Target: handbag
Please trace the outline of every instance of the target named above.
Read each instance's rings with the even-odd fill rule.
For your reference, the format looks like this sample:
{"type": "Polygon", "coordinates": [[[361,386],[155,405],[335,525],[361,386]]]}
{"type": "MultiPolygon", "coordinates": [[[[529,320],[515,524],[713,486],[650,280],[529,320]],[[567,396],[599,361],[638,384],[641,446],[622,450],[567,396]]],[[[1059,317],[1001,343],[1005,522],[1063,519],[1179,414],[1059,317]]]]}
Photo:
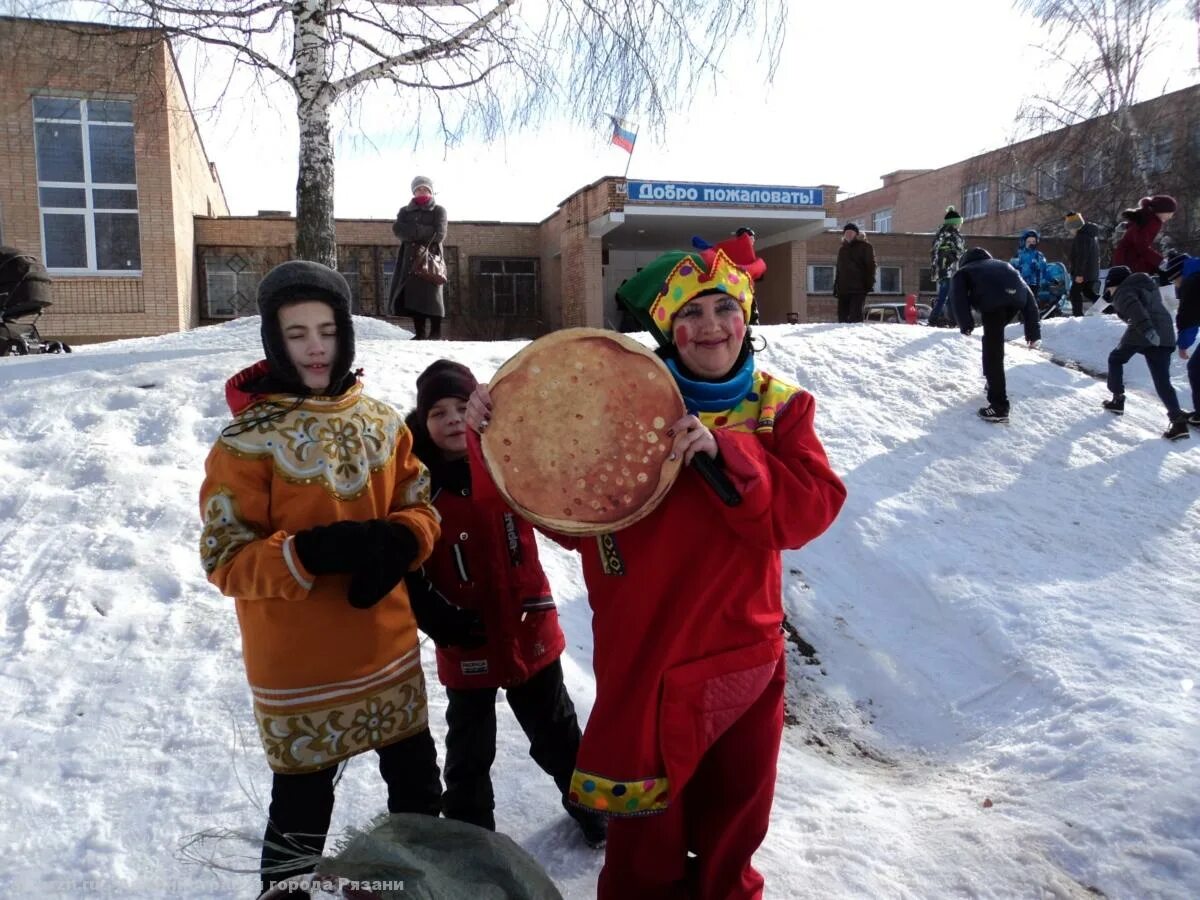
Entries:
{"type": "Polygon", "coordinates": [[[446,266],[443,258],[431,250],[431,245],[425,245],[415,244],[414,249],[413,264],[411,270],[413,275],[427,282],[437,285],[443,285],[448,281],[446,266]]]}

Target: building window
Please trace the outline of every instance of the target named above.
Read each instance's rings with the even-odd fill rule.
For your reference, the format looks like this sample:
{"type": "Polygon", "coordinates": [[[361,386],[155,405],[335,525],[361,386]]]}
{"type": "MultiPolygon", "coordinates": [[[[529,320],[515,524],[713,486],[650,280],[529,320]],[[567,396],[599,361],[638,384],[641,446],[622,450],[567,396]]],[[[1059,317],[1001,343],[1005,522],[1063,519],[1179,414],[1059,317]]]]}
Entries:
{"type": "Polygon", "coordinates": [[[240,317],[257,313],[256,298],[260,275],[256,266],[239,254],[224,256],[209,254],[204,256],[207,318],[215,319],[240,317]]]}
{"type": "Polygon", "coordinates": [[[873,289],[875,293],[886,294],[897,294],[902,293],[901,267],[881,265],[876,268],[876,275],[873,289]]]}
{"type": "Polygon", "coordinates": [[[1157,132],[1142,135],[1139,144],[1139,153],[1147,171],[1152,174],[1165,172],[1171,170],[1173,155],[1173,137],[1169,129],[1157,132]]]}
{"type": "Polygon", "coordinates": [[[1038,197],[1043,200],[1054,200],[1062,197],[1065,193],[1068,170],[1068,163],[1064,160],[1060,159],[1050,162],[1038,172],[1038,197]]]}
{"type": "Polygon", "coordinates": [[[338,247],[337,270],[345,279],[350,290],[351,298],[351,312],[356,315],[361,313],[361,293],[359,269],[359,262],[357,256],[349,249],[338,247]]]}
{"type": "Polygon", "coordinates": [[[890,208],[878,211],[873,214],[873,231],[880,233],[888,233],[892,231],[893,209],[890,208]]]}
{"type": "Polygon", "coordinates": [[[984,181],[975,183],[966,187],[964,191],[963,216],[965,220],[986,216],[988,212],[988,194],[989,190],[988,183],[984,181]]]}
{"type": "Polygon", "coordinates": [[[936,293],[938,289],[938,284],[934,277],[934,271],[932,267],[923,267],[919,270],[918,291],[921,293],[936,293]]]}
{"type": "Polygon", "coordinates": [[[1015,210],[1024,208],[1026,204],[1025,192],[1021,186],[1019,177],[1015,173],[1007,177],[1001,178],[998,185],[998,211],[1002,212],[1015,210]]]}
{"type": "Polygon", "coordinates": [[[831,265],[808,265],[808,293],[832,293],[835,273],[835,267],[831,265]]]}
{"type": "Polygon", "coordinates": [[[477,258],[472,259],[473,277],[477,307],[475,311],[500,317],[522,317],[533,318],[538,315],[539,305],[538,287],[539,263],[538,259],[492,258],[477,258]]]}
{"type": "Polygon", "coordinates": [[[135,169],[132,103],[127,101],[33,97],[34,133],[43,247],[47,268],[60,272],[141,272],[137,185],[135,169]]]}
{"type": "Polygon", "coordinates": [[[1081,187],[1088,190],[1094,190],[1103,186],[1107,180],[1107,168],[1105,156],[1102,151],[1093,151],[1084,157],[1081,169],[1081,187]]]}

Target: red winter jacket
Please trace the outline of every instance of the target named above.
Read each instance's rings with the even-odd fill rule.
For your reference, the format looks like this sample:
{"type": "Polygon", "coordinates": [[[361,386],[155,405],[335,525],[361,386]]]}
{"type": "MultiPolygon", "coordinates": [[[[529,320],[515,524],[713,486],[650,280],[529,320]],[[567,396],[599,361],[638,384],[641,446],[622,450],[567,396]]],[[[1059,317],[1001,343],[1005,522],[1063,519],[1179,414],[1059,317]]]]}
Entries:
{"type": "Polygon", "coordinates": [[[1122,237],[1114,249],[1112,256],[1112,265],[1124,265],[1129,267],[1132,272],[1141,272],[1154,275],[1163,257],[1153,247],[1153,243],[1162,229],[1163,224],[1154,213],[1148,212],[1140,219],[1130,220],[1122,237]]]}
{"type": "Polygon", "coordinates": [[[433,504],[441,517],[442,534],[423,570],[431,586],[450,604],[479,613],[487,636],[486,644],[474,650],[450,645],[436,649],[440,683],[452,689],[512,687],[523,683],[557,659],[566,645],[549,585],[541,566],[533,528],[508,508],[484,470],[476,471],[464,460],[433,465],[433,504]]]}
{"type": "Polygon", "coordinates": [[[690,466],[684,469],[655,512],[623,530],[597,538],[555,538],[580,552],[593,618],[596,699],[584,734],[569,795],[572,802],[620,816],[660,812],[689,779],[712,743],[762,694],[783,653],[781,550],[803,546],[829,528],[844,502],[846,489],[831,468],[813,426],[815,402],[809,393],[790,386],[771,423],[759,418],[759,431],[714,428],[722,465],[744,500],[738,507],[726,507],[690,466]]]}

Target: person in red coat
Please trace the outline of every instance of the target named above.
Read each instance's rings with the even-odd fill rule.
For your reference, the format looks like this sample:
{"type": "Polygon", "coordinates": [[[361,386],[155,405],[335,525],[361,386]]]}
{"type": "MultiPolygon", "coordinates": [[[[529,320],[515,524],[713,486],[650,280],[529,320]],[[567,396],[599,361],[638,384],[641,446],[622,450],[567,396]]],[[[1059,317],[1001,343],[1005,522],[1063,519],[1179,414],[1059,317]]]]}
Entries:
{"type": "MultiPolygon", "coordinates": [[[[714,460],[742,496],[739,506],[727,506],[692,466],[685,467],[659,506],[645,518],[605,538],[558,538],[580,552],[592,612],[596,698],[581,744],[570,794],[572,803],[610,815],[606,854],[598,885],[599,900],[688,897],[697,900],[748,900],[762,897],[764,878],[750,863],[767,832],[783,725],[784,659],[781,550],[800,548],[829,528],[847,496],[814,430],[815,401],[810,393],[756,367],[748,326],[753,294],[754,249],[738,237],[702,253],[675,252],[651,262],[620,289],[627,306],[664,339],[663,355],[691,411],[668,429],[674,455],[688,463],[700,453],[714,460]]],[[[486,429],[492,399],[482,385],[471,396],[467,417],[473,429],[486,429]]]]}
{"type": "Polygon", "coordinates": [[[421,571],[408,575],[407,586],[419,628],[435,640],[439,679],[448,692],[444,815],[495,831],[494,796],[490,773],[496,750],[496,693],[501,689],[530,743],[530,757],[555,780],[569,814],[575,819],[589,847],[604,846],[606,827],[605,817],[566,803],[581,736],[573,704],[564,684],[560,657],[566,645],[547,578],[541,567],[533,528],[506,505],[484,470],[473,474],[467,455],[465,408],[477,380],[466,366],[444,359],[432,363],[417,379],[417,407],[405,420],[414,437],[414,453],[429,469],[432,480],[432,501],[441,518],[442,536],[421,571]]]}
{"type": "Polygon", "coordinates": [[[1123,210],[1122,216],[1127,226],[1112,255],[1112,266],[1126,265],[1132,272],[1155,274],[1163,258],[1153,246],[1164,224],[1172,218],[1178,208],[1174,197],[1162,194],[1141,198],[1139,207],[1123,210]]]}

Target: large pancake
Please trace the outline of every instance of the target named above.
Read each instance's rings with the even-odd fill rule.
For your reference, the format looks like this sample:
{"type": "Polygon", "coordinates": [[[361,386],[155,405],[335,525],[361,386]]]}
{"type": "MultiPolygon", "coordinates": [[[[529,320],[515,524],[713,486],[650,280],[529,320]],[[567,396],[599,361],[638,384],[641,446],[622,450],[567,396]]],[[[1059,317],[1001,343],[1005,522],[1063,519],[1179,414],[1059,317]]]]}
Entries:
{"type": "Polygon", "coordinates": [[[490,424],[481,437],[484,460],[498,488],[512,506],[536,524],[564,534],[602,534],[622,529],[653,511],[671,486],[681,467],[681,460],[668,459],[672,441],[664,432],[686,412],[682,398],[669,370],[651,351],[624,335],[599,329],[577,328],[558,331],[533,341],[502,366],[488,387],[494,404],[490,424]]]}

